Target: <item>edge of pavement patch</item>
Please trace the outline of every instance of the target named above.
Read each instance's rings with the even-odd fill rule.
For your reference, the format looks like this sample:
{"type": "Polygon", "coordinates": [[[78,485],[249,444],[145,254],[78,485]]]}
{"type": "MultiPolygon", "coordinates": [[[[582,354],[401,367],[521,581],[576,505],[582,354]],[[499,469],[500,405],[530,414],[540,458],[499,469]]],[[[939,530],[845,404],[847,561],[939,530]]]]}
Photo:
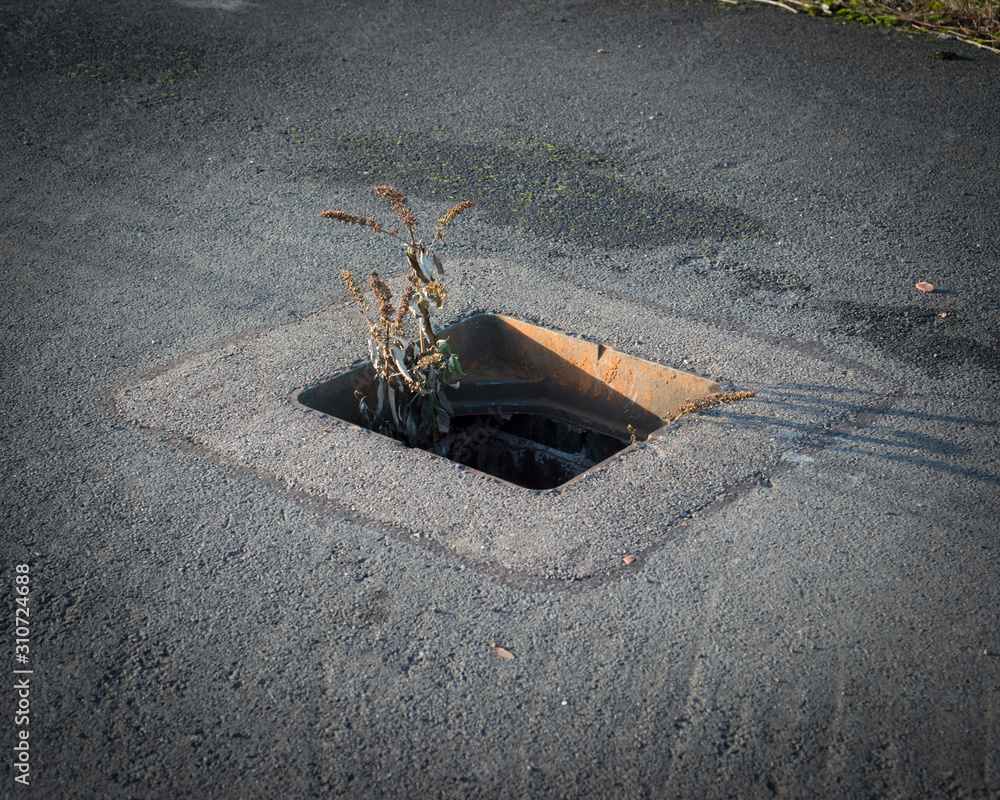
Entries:
{"type": "Polygon", "coordinates": [[[348,297],[311,316],[280,326],[253,329],[153,371],[109,388],[103,395],[110,412],[131,426],[174,442],[227,467],[257,475],[268,489],[322,505],[332,514],[364,518],[398,535],[526,589],[563,587],[596,581],[618,569],[640,569],[644,555],[667,540],[685,520],[710,513],[746,490],[768,483],[770,475],[806,462],[842,434],[865,425],[889,408],[904,389],[901,383],[867,365],[841,358],[818,346],[807,346],[705,317],[697,317],[534,265],[481,259],[467,264],[449,297],[458,296],[444,323],[463,319],[487,309],[628,351],[620,320],[641,315],[645,347],[659,353],[686,354],[727,389],[756,391],[756,397],[682,416],[653,438],[633,445],[561,489],[539,492],[511,485],[295,403],[297,394],[355,366],[364,334],[353,303],[348,297]],[[549,286],[545,292],[524,292],[524,286],[549,286]],[[476,306],[461,298],[477,297],[476,306]]]}

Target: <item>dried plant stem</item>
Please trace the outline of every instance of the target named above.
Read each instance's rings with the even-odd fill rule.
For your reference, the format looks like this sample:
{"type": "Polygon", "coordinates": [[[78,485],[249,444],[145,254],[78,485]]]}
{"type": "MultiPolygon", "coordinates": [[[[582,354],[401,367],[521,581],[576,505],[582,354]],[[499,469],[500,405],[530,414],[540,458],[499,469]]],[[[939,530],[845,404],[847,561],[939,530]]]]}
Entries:
{"type": "MultiPolygon", "coordinates": [[[[755,2],[777,6],[796,14],[798,13],[796,10],[785,4],[776,0],[750,0],[751,2],[755,2]]],[[[740,4],[735,0],[721,0],[722,2],[736,5],[740,4]]]]}
{"type": "Polygon", "coordinates": [[[363,424],[376,431],[399,439],[416,448],[430,442],[436,451],[443,434],[449,432],[452,408],[445,393],[445,387],[457,388],[462,370],[458,357],[451,350],[446,339],[438,339],[431,321],[431,302],[440,309],[447,293],[437,277],[444,274],[443,265],[431,248],[439,242],[443,244],[443,231],[472,203],[467,201],[456,205],[439,220],[429,247],[416,239],[417,219],[403,194],[390,186],[374,186],[376,196],[387,200],[408,233],[406,238],[395,228],[387,229],[375,219],[337,210],[326,211],[321,216],[346,224],[359,226],[395,239],[405,246],[407,260],[411,268],[399,304],[393,305],[391,289],[373,268],[368,281],[376,300],[377,322],[368,317],[370,306],[357,282],[348,270],[342,270],[341,275],[350,293],[369,325],[369,353],[376,386],[356,393],[363,424]],[[416,319],[418,332],[416,341],[407,337],[404,325],[410,314],[416,319]]]}
{"type": "Polygon", "coordinates": [[[794,13],[804,11],[815,15],[838,16],[839,11],[851,12],[847,17],[869,22],[887,19],[895,20],[916,31],[934,34],[946,34],[959,41],[1000,55],[1000,22],[994,12],[996,4],[950,4],[957,7],[949,8],[947,4],[916,2],[917,9],[905,10],[901,7],[878,2],[846,2],[813,0],[719,0],[725,4],[738,5],[744,2],[754,2],[777,6],[794,13]],[[978,13],[979,8],[986,8],[986,13],[978,13]],[[924,14],[932,19],[921,16],[921,9],[924,14]]]}
{"type": "Polygon", "coordinates": [[[678,407],[678,411],[682,414],[701,410],[719,404],[726,404],[737,401],[751,398],[756,396],[756,391],[742,391],[738,392],[717,393],[689,402],[682,406],[678,407]]]}
{"type": "Polygon", "coordinates": [[[389,357],[390,349],[390,341],[388,325],[383,325],[384,329],[384,340],[383,344],[385,356],[385,379],[388,381],[390,377],[390,369],[391,361],[389,357]]]}

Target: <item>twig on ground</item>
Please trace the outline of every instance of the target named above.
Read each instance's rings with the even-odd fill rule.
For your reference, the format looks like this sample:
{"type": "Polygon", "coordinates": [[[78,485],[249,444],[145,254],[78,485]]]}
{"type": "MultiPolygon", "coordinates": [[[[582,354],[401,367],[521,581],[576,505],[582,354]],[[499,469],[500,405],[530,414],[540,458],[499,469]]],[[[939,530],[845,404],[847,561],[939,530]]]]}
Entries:
{"type": "Polygon", "coordinates": [[[813,15],[844,16],[848,19],[856,19],[873,24],[893,20],[915,31],[939,35],[946,34],[959,41],[1000,55],[1000,22],[995,13],[996,4],[987,4],[982,15],[976,13],[977,6],[961,6],[952,11],[942,9],[939,3],[926,6],[926,13],[935,19],[927,19],[911,12],[899,7],[861,0],[846,0],[845,2],[814,0],[719,0],[730,5],[739,5],[745,2],[752,2],[777,6],[796,14],[803,10],[813,15]]]}

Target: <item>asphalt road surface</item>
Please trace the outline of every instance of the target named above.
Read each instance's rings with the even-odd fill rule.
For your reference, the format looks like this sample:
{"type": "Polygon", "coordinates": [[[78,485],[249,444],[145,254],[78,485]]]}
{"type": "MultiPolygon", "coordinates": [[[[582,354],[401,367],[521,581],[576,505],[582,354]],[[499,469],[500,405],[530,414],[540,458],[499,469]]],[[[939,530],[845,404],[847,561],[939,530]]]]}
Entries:
{"type": "Polygon", "coordinates": [[[746,5],[621,2],[366,2],[159,0],[88,2],[6,0],[0,8],[0,339],[3,611],[2,798],[545,798],[1000,798],[1000,196],[1000,57],[951,41],[746,5]],[[296,394],[361,361],[366,332],[339,275],[377,270],[398,287],[406,270],[389,242],[319,217],[328,208],[393,220],[370,187],[388,182],[405,191],[425,224],[462,199],[474,200],[442,247],[449,293],[441,322],[498,311],[758,396],[694,413],[564,489],[541,494],[501,483],[295,406],[296,394]]]}

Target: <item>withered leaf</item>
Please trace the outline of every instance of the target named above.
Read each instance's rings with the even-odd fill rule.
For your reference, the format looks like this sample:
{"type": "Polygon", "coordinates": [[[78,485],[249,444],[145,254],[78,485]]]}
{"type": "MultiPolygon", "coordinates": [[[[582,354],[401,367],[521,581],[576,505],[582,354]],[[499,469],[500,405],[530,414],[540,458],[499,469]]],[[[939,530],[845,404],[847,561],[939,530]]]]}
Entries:
{"type": "Polygon", "coordinates": [[[504,648],[500,647],[493,642],[490,646],[499,656],[505,659],[512,660],[516,657],[512,653],[504,648]]]}

